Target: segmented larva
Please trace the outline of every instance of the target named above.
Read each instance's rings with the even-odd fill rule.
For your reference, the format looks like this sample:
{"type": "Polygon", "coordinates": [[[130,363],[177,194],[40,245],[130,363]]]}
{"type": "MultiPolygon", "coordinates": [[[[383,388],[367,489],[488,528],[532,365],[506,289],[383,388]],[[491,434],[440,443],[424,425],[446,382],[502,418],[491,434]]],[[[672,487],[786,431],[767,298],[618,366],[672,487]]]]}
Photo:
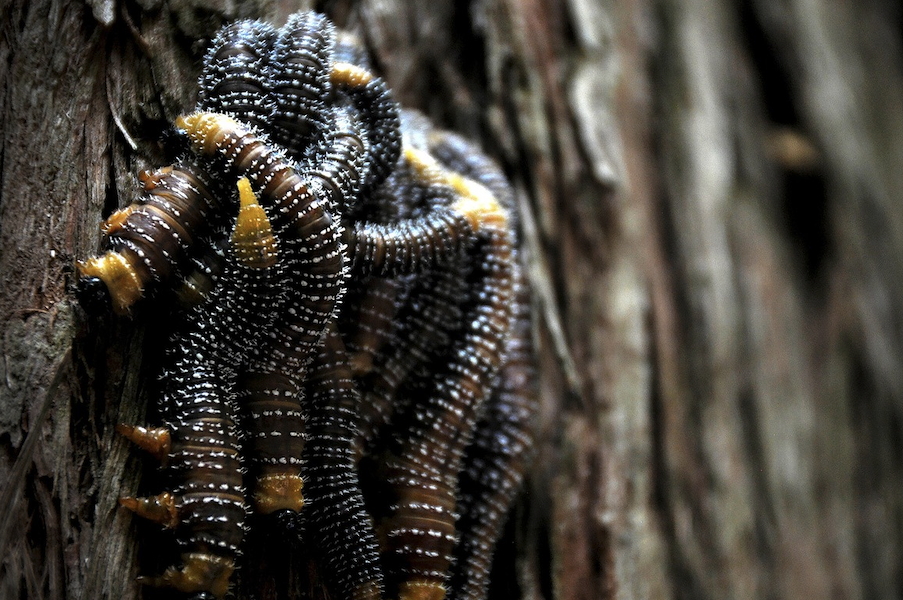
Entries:
{"type": "Polygon", "coordinates": [[[370,144],[370,167],[363,186],[364,191],[371,190],[384,181],[399,159],[401,148],[401,140],[399,108],[384,81],[374,75],[364,67],[348,62],[335,62],[330,73],[331,82],[337,91],[346,93],[363,120],[363,126],[370,144]]]}
{"type": "MultiPolygon", "coordinates": [[[[471,242],[469,224],[449,208],[454,196],[453,190],[439,180],[420,179],[406,158],[402,158],[387,183],[393,201],[381,200],[383,193],[375,195],[380,205],[377,215],[390,213],[392,218],[360,219],[349,224],[346,231],[350,251],[352,279],[373,273],[367,280],[379,282],[400,297],[390,302],[385,298],[367,314],[355,315],[359,328],[368,328],[378,332],[379,336],[362,339],[373,347],[354,356],[370,365],[381,355],[372,373],[358,372],[366,398],[361,409],[362,446],[372,449],[378,432],[388,424],[393,413],[402,410],[402,398],[398,398],[398,389],[418,365],[444,348],[450,339],[450,327],[458,322],[466,284],[466,264],[462,249],[471,242]],[[417,281],[409,282],[404,276],[419,273],[417,281]],[[420,214],[418,218],[408,218],[413,211],[420,214]]],[[[350,337],[351,342],[360,343],[360,337],[350,337]]]]}
{"type": "MultiPolygon", "coordinates": [[[[355,377],[365,376],[373,370],[376,359],[386,345],[397,335],[398,323],[396,316],[399,310],[407,301],[412,284],[411,277],[384,278],[359,274],[352,269],[349,287],[340,322],[343,338],[346,342],[352,369],[355,377]]],[[[399,163],[386,180],[370,193],[363,195],[362,200],[344,216],[345,231],[347,236],[354,224],[363,222],[385,224],[409,217],[414,209],[420,204],[422,190],[406,177],[407,171],[399,163]]]]}
{"type": "Polygon", "coordinates": [[[419,367],[432,364],[446,352],[463,318],[461,307],[466,299],[467,291],[466,280],[461,277],[462,269],[449,266],[428,274],[411,290],[409,300],[399,309],[395,319],[399,324],[395,334],[396,343],[389,344],[380,354],[372,371],[361,380],[364,398],[361,408],[361,450],[371,453],[377,450],[394,418],[406,411],[414,394],[399,393],[404,384],[413,378],[419,367]]]}
{"type": "Polygon", "coordinates": [[[234,397],[235,373],[267,325],[277,260],[277,246],[268,219],[253,194],[246,178],[239,182],[240,207],[230,242],[230,250],[222,280],[206,303],[193,309],[186,321],[188,328],[176,336],[167,354],[163,408],[167,423],[163,428],[149,429],[121,425],[118,431],[165,462],[174,489],[151,498],[122,498],[121,503],[139,514],[175,529],[183,549],[181,566],[168,569],[162,576],[142,578],[145,583],[169,586],[184,592],[208,592],[220,598],[226,594],[243,535],[245,506],[234,397]]]}
{"type": "Polygon", "coordinates": [[[440,177],[433,179],[418,177],[408,158],[404,157],[399,163],[389,182],[398,201],[408,203],[406,207],[396,207],[396,217],[387,222],[360,221],[350,224],[346,232],[352,252],[351,273],[372,273],[380,277],[393,276],[396,283],[400,275],[419,274],[415,282],[406,284],[405,301],[393,307],[395,314],[388,316],[396,323],[393,335],[397,341],[384,348],[374,370],[360,383],[366,397],[362,407],[362,446],[372,448],[379,431],[389,423],[393,414],[402,410],[404,399],[398,397],[398,389],[413,373],[414,368],[447,347],[454,327],[461,321],[460,306],[465,298],[467,266],[464,249],[474,241],[468,222],[451,208],[455,193],[440,177]],[[415,218],[406,218],[412,211],[420,215],[415,218]]]}
{"type": "Polygon", "coordinates": [[[362,180],[369,167],[369,145],[366,137],[363,133],[359,117],[350,106],[343,105],[330,110],[329,131],[318,144],[317,149],[313,154],[317,160],[303,163],[301,170],[308,177],[319,182],[320,188],[326,195],[329,210],[337,216],[342,214],[348,205],[352,203],[359,193],[362,180]]]}
{"type": "Polygon", "coordinates": [[[82,305],[91,311],[111,306],[117,313],[126,314],[143,296],[155,293],[179,270],[196,239],[210,231],[225,212],[221,199],[227,194],[195,161],[184,161],[173,166],[140,175],[145,191],[139,201],[115,213],[102,224],[108,251],[102,255],[78,264],[79,277],[77,294],[82,305]]]}
{"type": "Polygon", "coordinates": [[[391,583],[402,599],[443,598],[455,540],[455,490],[463,452],[471,437],[480,409],[497,377],[511,314],[512,288],[512,240],[506,212],[485,187],[442,169],[426,154],[408,149],[407,156],[425,178],[441,178],[454,188],[458,195],[451,207],[464,218],[475,240],[468,251],[475,264],[470,279],[471,289],[478,290],[465,307],[462,330],[448,352],[448,362],[435,373],[427,395],[409,410],[403,427],[396,435],[397,450],[386,460],[387,482],[393,494],[388,517],[381,525],[386,541],[386,557],[391,583]]]}
{"type": "Polygon", "coordinates": [[[242,405],[249,415],[250,441],[256,478],[254,501],[257,510],[265,513],[285,509],[298,511],[303,504],[300,468],[302,422],[299,402],[300,386],[310,353],[333,314],[345,277],[338,226],[327,208],[344,202],[343,195],[354,193],[363,169],[365,145],[354,131],[354,118],[348,117],[348,134],[336,137],[325,155],[342,163],[341,177],[329,179],[330,169],[301,175],[276,151],[229,116],[207,113],[197,113],[179,120],[196,151],[205,156],[219,156],[230,169],[247,176],[260,192],[262,203],[272,207],[274,229],[282,244],[288,278],[285,287],[289,295],[265,347],[255,354],[242,377],[242,405]]]}
{"type": "Polygon", "coordinates": [[[332,93],[329,75],[334,44],[334,27],[326,17],[317,13],[307,12],[293,14],[280,31],[270,60],[276,67],[273,71],[271,81],[273,97],[276,107],[274,118],[268,130],[276,141],[299,159],[309,143],[327,130],[328,112],[325,100],[332,93]]]}
{"type": "Polygon", "coordinates": [[[482,600],[486,597],[493,554],[507,515],[533,455],[534,425],[536,410],[536,382],[531,338],[530,299],[521,268],[515,268],[515,296],[512,328],[506,343],[505,358],[500,371],[500,381],[487,402],[485,413],[477,425],[473,441],[466,451],[458,488],[458,538],[449,582],[450,600],[482,600]]]}
{"type": "Polygon", "coordinates": [[[389,224],[362,221],[351,224],[346,235],[351,255],[351,270],[356,273],[386,277],[421,273],[432,266],[453,262],[463,247],[472,242],[473,230],[466,214],[454,206],[451,199],[454,193],[436,163],[422,151],[410,148],[405,151],[404,164],[421,171],[416,177],[423,182],[431,197],[423,214],[417,217],[396,220],[389,224]]]}
{"type": "MultiPolygon", "coordinates": [[[[474,439],[466,451],[458,489],[458,537],[449,585],[449,600],[483,600],[486,596],[492,557],[506,517],[533,454],[534,426],[537,393],[531,334],[530,293],[521,263],[514,257],[514,297],[511,329],[507,339],[499,380],[485,407],[485,413],[477,424],[474,439]]],[[[430,151],[444,167],[483,184],[513,216],[513,191],[499,167],[469,141],[456,134],[428,129],[424,139],[430,151]]]]}
{"type": "Polygon", "coordinates": [[[187,258],[183,277],[175,282],[174,289],[176,297],[182,306],[189,307],[205,302],[211,294],[225,267],[229,244],[229,237],[222,231],[216,228],[212,233],[201,238],[197,243],[195,248],[187,258]]]}
{"type": "Polygon", "coordinates": [[[358,479],[356,446],[361,398],[354,384],[344,344],[334,323],[328,328],[319,350],[311,365],[306,387],[307,430],[309,437],[304,449],[307,491],[310,502],[306,511],[306,519],[314,525],[308,528],[311,540],[318,549],[318,561],[325,569],[326,576],[336,597],[354,600],[379,600],[382,596],[382,578],[373,523],[365,508],[363,493],[358,479]]]}
{"type": "Polygon", "coordinates": [[[322,15],[314,13],[298,13],[291,16],[285,26],[278,31],[262,21],[239,21],[224,27],[214,40],[205,58],[203,73],[200,80],[198,111],[228,114],[261,132],[266,132],[272,141],[296,159],[304,158],[318,138],[328,130],[328,107],[325,99],[331,96],[330,70],[334,39],[333,25],[322,15]]]}
{"type": "Polygon", "coordinates": [[[268,24],[258,21],[243,20],[227,25],[218,33],[205,57],[199,85],[198,110],[231,114],[259,130],[264,130],[272,122],[276,109],[270,78],[270,60],[278,33],[268,24]]]}

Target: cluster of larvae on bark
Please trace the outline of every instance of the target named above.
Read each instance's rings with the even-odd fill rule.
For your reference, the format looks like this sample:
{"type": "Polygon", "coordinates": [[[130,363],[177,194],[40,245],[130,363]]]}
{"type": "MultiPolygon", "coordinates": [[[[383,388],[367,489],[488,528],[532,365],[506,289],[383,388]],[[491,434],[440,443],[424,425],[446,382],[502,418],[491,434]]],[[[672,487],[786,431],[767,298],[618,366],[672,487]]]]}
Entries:
{"type": "Polygon", "coordinates": [[[123,497],[120,504],[175,531],[182,553],[164,573],[141,580],[201,597],[224,597],[241,555],[249,514],[270,515],[305,549],[332,598],[424,600],[484,598],[494,547],[529,462],[535,406],[528,290],[519,258],[511,189],[500,169],[469,140],[434,127],[423,115],[400,108],[356,41],[317,13],[297,13],[280,29],[255,20],[228,24],[215,39],[204,61],[197,110],[174,121],[181,150],[171,166],[142,174],[143,195],[102,223],[106,252],[79,264],[78,298],[89,313],[139,316],[142,303],[170,303],[174,308],[159,401],[162,426],[119,425],[118,431],[161,461],[171,489],[149,498],[123,497]]]}

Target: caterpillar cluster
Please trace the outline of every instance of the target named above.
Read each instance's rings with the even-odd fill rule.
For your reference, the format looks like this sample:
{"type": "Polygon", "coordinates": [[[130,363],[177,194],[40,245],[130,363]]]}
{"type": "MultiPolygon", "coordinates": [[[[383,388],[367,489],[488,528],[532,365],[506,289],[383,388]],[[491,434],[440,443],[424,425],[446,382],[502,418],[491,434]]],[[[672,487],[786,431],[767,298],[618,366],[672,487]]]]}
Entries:
{"type": "Polygon", "coordinates": [[[511,189],[497,167],[464,138],[435,129],[423,116],[399,109],[384,82],[373,74],[364,53],[317,13],[297,13],[279,30],[259,21],[240,21],[222,29],[205,58],[197,111],[176,120],[187,151],[173,166],[143,175],[144,197],[103,223],[107,252],[79,264],[79,299],[88,311],[129,314],[135,305],[177,290],[184,312],[167,350],[161,428],[121,425],[118,431],[164,462],[173,490],[148,498],[122,498],[122,505],[174,529],[182,549],[181,564],[143,581],[202,596],[224,597],[240,551],[248,510],[297,523],[333,598],[435,600],[484,598],[493,548],[528,463],[535,399],[530,340],[529,292],[518,258],[511,189]]]}

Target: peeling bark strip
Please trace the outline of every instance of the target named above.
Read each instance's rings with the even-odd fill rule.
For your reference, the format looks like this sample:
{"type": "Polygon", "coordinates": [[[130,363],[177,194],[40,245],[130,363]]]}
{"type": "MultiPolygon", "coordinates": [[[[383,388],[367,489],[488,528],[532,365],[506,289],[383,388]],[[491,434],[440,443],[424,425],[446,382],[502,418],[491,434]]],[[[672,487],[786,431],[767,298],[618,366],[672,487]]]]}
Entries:
{"type": "MultiPolygon", "coordinates": [[[[903,122],[899,13],[887,1],[556,1],[340,0],[317,5],[367,44],[384,79],[400,100],[488,147],[517,185],[532,285],[540,304],[537,345],[541,398],[537,469],[497,551],[490,589],[492,598],[897,598],[903,572],[901,412],[901,189],[903,122]],[[795,168],[786,139],[815,159],[814,167],[795,168]]],[[[98,223],[142,194],[134,173],[171,162],[155,143],[160,129],[193,105],[205,49],[221,25],[248,16],[280,24],[299,6],[253,0],[239,3],[9,0],[0,11],[0,387],[0,504],[6,511],[0,598],[154,598],[135,584],[136,566],[172,549],[134,524],[117,503],[119,494],[158,491],[153,480],[138,486],[140,467],[115,424],[143,423],[168,332],[124,321],[86,322],[66,298],[74,263],[99,249],[98,223]]],[[[263,535],[251,538],[235,587],[236,598],[306,597],[320,589],[303,561],[263,535]]],[[[435,273],[436,307],[458,294],[435,273]]],[[[398,299],[421,293],[399,284],[384,295],[398,299]]]]}

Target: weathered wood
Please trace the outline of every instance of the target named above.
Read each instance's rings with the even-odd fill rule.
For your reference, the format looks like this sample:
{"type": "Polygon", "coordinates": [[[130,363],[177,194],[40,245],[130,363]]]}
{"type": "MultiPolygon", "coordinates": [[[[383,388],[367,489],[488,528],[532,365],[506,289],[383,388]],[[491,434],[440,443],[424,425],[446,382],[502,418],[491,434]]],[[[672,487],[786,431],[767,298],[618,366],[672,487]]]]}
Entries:
{"type": "MultiPolygon", "coordinates": [[[[720,0],[476,0],[467,4],[438,0],[334,1],[317,4],[341,25],[358,32],[401,102],[429,113],[437,122],[482,141],[517,185],[537,318],[541,396],[537,461],[499,552],[492,590],[496,598],[896,598],[903,584],[903,320],[903,59],[899,15],[886,1],[720,0]]],[[[137,525],[116,504],[118,495],[155,486],[153,470],[113,430],[115,423],[151,419],[163,330],[151,315],[89,324],[68,296],[75,260],[97,251],[100,216],[134,199],[138,170],[162,163],[158,138],[165,124],[194,105],[200,56],[221,23],[244,15],[279,21],[311,2],[90,2],[6,0],[0,7],[0,350],[0,552],[0,598],[153,598],[164,594],[139,588],[133,577],[166,566],[153,528],[137,525]]],[[[279,553],[278,532],[258,524],[236,597],[287,598],[306,568],[279,553]]]]}

